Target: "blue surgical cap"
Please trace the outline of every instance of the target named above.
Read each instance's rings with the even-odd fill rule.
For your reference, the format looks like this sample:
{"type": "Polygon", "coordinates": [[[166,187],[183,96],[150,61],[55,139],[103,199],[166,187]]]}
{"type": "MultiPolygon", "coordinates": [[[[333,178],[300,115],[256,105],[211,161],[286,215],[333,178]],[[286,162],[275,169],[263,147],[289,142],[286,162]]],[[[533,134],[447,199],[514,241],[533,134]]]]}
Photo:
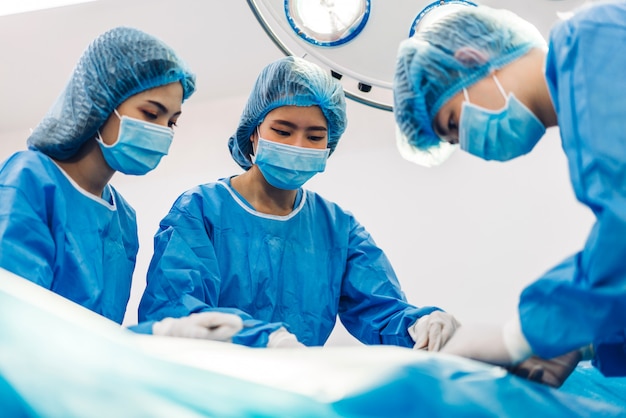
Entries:
{"type": "Polygon", "coordinates": [[[257,79],[241,116],[238,128],[229,141],[229,149],[234,160],[244,169],[249,169],[252,165],[250,156],[252,152],[251,135],[269,112],[279,107],[286,106],[319,106],[325,116],[328,127],[328,147],[332,154],[341,136],[344,132],[347,124],[344,93],[340,83],[317,65],[298,57],[288,56],[271,63],[263,69],[257,79]]]}
{"type": "Polygon", "coordinates": [[[171,48],[158,39],[137,29],[125,27],[119,27],[110,30],[96,38],[86,49],[76,65],[66,86],[48,112],[33,131],[27,141],[29,148],[39,150],[52,157],[62,160],[69,158],[75,154],[85,141],[95,136],[98,130],[117,107],[128,98],[143,91],[179,81],[183,89],[183,100],[187,99],[195,90],[195,76],[171,48]]]}
{"type": "Polygon", "coordinates": [[[394,101],[394,116],[403,140],[411,147],[421,150],[439,150],[442,142],[434,132],[432,124],[436,114],[446,102],[459,92],[472,85],[491,73],[524,55],[531,49],[537,47],[545,48],[546,42],[536,27],[508,10],[490,8],[486,6],[462,8],[437,20],[401,43],[399,48],[393,85],[394,101]]]}

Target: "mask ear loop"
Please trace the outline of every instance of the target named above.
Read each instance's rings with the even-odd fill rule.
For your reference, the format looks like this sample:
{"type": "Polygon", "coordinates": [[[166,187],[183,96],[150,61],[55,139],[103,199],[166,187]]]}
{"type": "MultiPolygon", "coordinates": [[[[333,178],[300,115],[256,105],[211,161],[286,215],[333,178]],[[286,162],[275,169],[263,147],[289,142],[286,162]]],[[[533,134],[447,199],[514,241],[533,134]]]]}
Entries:
{"type": "Polygon", "coordinates": [[[494,72],[493,76],[492,76],[500,92],[505,100],[506,102],[507,98],[507,95],[505,91],[499,81],[494,72]]]}
{"type": "MultiPolygon", "coordinates": [[[[118,138],[117,138],[115,143],[111,145],[107,145],[103,140],[101,134],[100,129],[98,129],[96,139],[100,141],[103,145],[109,147],[115,145],[119,139],[119,130],[118,133],[118,138]]],[[[122,116],[118,113],[117,109],[113,109],[114,114],[115,114],[121,122],[122,116]]]]}
{"type": "MultiPolygon", "coordinates": [[[[501,84],[498,79],[494,73],[492,77],[498,89],[505,100],[506,102],[507,98],[507,95],[501,84]]],[[[469,95],[466,88],[463,88],[463,92],[465,100],[469,103],[471,103],[470,98],[469,100],[469,95]]]]}
{"type": "Polygon", "coordinates": [[[261,137],[259,128],[260,124],[256,127],[257,138],[256,149],[255,151],[254,142],[252,144],[252,153],[250,154],[251,162],[254,164],[256,160],[256,157],[258,153],[258,149],[260,144],[260,141],[261,137]]]}

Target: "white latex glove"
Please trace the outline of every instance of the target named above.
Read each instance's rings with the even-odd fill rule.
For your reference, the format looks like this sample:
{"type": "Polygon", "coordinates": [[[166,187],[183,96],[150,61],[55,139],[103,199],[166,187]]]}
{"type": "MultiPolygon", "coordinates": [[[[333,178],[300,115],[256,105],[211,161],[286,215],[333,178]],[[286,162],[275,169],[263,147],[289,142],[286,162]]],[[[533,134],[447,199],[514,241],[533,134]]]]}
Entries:
{"type": "Polygon", "coordinates": [[[166,318],[158,322],[153,325],[153,334],[164,336],[190,338],[214,340],[219,341],[230,342],[233,336],[239,332],[243,327],[242,319],[237,315],[220,312],[203,312],[192,314],[188,316],[180,318],[166,318]]]}
{"type": "Polygon", "coordinates": [[[457,328],[461,325],[452,315],[441,311],[435,311],[430,314],[424,316],[418,319],[413,325],[409,327],[408,331],[415,344],[413,349],[426,349],[429,351],[439,351],[445,345],[455,332],[457,328]]]}
{"type": "Polygon", "coordinates": [[[267,348],[297,348],[306,347],[298,341],[296,336],[287,331],[285,328],[282,327],[277,330],[271,333],[268,341],[267,348]]]}
{"type": "Polygon", "coordinates": [[[509,366],[520,363],[532,355],[532,351],[521,331],[521,326],[518,318],[515,318],[503,325],[489,325],[473,324],[460,326],[448,343],[442,348],[441,352],[465,357],[496,365],[509,366]]]}

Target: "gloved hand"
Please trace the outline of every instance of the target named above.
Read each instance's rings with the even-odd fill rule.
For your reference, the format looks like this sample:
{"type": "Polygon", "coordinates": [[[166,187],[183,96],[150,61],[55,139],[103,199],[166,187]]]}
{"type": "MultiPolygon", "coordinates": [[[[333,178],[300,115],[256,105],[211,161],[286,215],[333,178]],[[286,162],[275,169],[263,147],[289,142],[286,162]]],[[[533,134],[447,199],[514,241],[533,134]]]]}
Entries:
{"type": "Polygon", "coordinates": [[[521,331],[521,326],[517,317],[503,325],[482,325],[474,324],[461,326],[440,352],[453,354],[496,365],[507,366],[519,363],[532,355],[532,351],[521,331]]]}
{"type": "Polygon", "coordinates": [[[562,385],[583,358],[583,350],[576,350],[555,358],[547,360],[536,356],[531,357],[514,366],[506,368],[508,371],[523,378],[557,388],[562,385]]]}
{"type": "Polygon", "coordinates": [[[457,328],[461,325],[452,315],[441,311],[435,311],[430,314],[424,316],[418,319],[413,325],[409,327],[408,331],[415,344],[413,349],[426,349],[429,351],[439,351],[445,345],[455,332],[457,328]]]}
{"type": "Polygon", "coordinates": [[[306,347],[298,341],[296,336],[287,331],[283,326],[277,330],[271,333],[268,341],[267,348],[299,348],[306,347]]]}
{"type": "Polygon", "coordinates": [[[157,322],[153,326],[153,335],[202,339],[230,342],[233,336],[239,332],[243,327],[242,319],[237,315],[220,312],[203,312],[192,314],[188,316],[180,318],[173,318],[169,317],[157,322]]]}

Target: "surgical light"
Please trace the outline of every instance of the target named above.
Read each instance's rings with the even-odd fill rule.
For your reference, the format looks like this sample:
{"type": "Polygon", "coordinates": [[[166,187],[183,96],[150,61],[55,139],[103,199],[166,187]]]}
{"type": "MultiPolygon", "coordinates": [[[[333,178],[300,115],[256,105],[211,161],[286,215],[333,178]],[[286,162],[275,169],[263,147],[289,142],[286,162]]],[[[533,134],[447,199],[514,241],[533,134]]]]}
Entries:
{"type": "Polygon", "coordinates": [[[272,41],[287,55],[299,56],[317,64],[328,71],[340,81],[347,97],[361,103],[388,111],[393,111],[393,94],[392,87],[397,51],[400,43],[437,19],[460,8],[480,4],[498,8],[507,8],[532,21],[546,34],[557,18],[556,11],[569,10],[589,0],[564,0],[560,1],[530,0],[522,2],[518,0],[475,0],[477,4],[466,0],[440,0],[436,1],[404,0],[247,0],[252,12],[272,41]],[[533,12],[541,9],[541,13],[533,12]]]}
{"type": "Polygon", "coordinates": [[[430,24],[435,21],[466,6],[476,6],[476,4],[469,1],[461,0],[454,0],[444,1],[440,0],[432,3],[425,7],[417,16],[410,30],[409,36],[413,36],[417,31],[422,30],[430,24]]]}
{"type": "Polygon", "coordinates": [[[370,0],[320,0],[316,1],[306,0],[285,0],[285,11],[286,17],[293,30],[304,40],[313,44],[323,46],[337,46],[349,41],[358,35],[367,22],[370,11],[370,0]]]}

